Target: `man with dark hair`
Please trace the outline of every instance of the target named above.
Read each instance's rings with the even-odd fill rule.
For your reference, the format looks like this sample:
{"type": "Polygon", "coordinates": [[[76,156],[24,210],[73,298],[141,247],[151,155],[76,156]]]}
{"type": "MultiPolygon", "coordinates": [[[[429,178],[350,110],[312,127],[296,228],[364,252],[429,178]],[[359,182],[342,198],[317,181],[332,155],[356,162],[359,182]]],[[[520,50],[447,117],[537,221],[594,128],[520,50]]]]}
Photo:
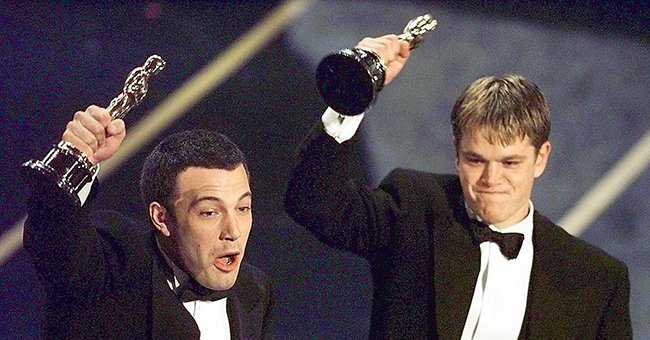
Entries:
{"type": "MultiPolygon", "coordinates": [[[[46,316],[44,334],[45,338],[81,338],[240,339],[257,339],[271,337],[272,309],[272,293],[268,277],[258,269],[242,261],[252,224],[252,198],[246,161],[240,149],[224,135],[206,130],[192,130],[171,135],[162,141],[146,159],[141,174],[140,189],[153,229],[143,233],[133,222],[114,212],[93,211],[90,207],[98,186],[94,182],[87,203],[85,195],[80,194],[81,207],[54,183],[45,183],[33,189],[29,206],[29,217],[25,224],[24,245],[31,255],[46,292],[46,316]]],[[[77,112],[63,134],[63,140],[71,143],[95,165],[111,157],[118,149],[125,136],[124,122],[119,119],[113,120],[107,110],[91,105],[85,112],[77,112]]]]}
{"type": "MultiPolygon", "coordinates": [[[[298,161],[289,181],[285,202],[288,213],[325,243],[357,254],[369,260],[374,288],[370,338],[412,339],[632,339],[629,309],[629,279],[626,266],[601,250],[567,233],[535,210],[531,198],[534,180],[543,174],[551,150],[549,109],[542,93],[535,84],[517,75],[479,78],[465,89],[455,104],[451,115],[458,175],[429,173],[404,169],[395,169],[375,188],[369,188],[348,172],[358,138],[355,133],[364,115],[346,117],[328,108],[313,133],[303,142],[298,161]]],[[[382,59],[386,67],[385,85],[390,83],[402,69],[410,53],[408,44],[392,34],[378,38],[364,38],[356,47],[372,50],[382,59]]]]}

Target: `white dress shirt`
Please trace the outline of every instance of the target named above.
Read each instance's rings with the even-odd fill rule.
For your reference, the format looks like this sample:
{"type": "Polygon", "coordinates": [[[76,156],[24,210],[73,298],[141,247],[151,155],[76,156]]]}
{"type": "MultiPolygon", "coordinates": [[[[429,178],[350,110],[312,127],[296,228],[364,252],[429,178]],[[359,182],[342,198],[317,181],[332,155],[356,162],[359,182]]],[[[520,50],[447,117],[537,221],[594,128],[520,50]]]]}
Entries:
{"type": "MultiPolygon", "coordinates": [[[[227,311],[227,297],[214,301],[192,301],[183,303],[184,306],[192,316],[196,322],[199,328],[201,334],[200,339],[204,340],[211,339],[230,339],[230,329],[227,311]]],[[[161,251],[168,265],[173,269],[174,275],[173,280],[167,281],[170,288],[177,294],[179,288],[183,286],[189,279],[188,275],[177,267],[167,256],[161,249],[161,251]]]]}
{"type": "MultiPolygon", "coordinates": [[[[529,213],[523,220],[507,228],[498,229],[490,224],[492,230],[505,233],[512,232],[524,234],[524,240],[518,256],[510,261],[502,254],[498,245],[492,242],[484,242],[480,244],[481,258],[481,267],[478,275],[472,300],[462,335],[461,340],[517,339],[522,325],[527,302],[529,282],[533,259],[533,246],[532,242],[534,205],[529,201],[529,213]]],[[[474,219],[472,211],[468,209],[470,216],[474,219]]]]}

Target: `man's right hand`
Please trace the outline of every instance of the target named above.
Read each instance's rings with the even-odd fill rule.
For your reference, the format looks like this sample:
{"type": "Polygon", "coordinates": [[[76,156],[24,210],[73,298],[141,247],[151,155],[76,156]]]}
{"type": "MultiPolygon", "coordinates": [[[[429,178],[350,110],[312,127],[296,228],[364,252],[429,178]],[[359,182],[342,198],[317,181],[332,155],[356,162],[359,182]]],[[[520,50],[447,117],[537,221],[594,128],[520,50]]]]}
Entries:
{"type": "Polygon", "coordinates": [[[356,47],[371,50],[379,56],[386,66],[386,73],[384,85],[387,85],[395,79],[404,66],[410,55],[410,46],[408,42],[398,39],[398,36],[394,34],[390,34],[375,38],[366,37],[359,42],[356,47]]]}
{"type": "Polygon", "coordinates": [[[62,140],[69,142],[82,152],[93,164],[97,164],[109,158],[115,154],[125,137],[126,131],[124,121],[120,119],[113,120],[108,111],[104,108],[92,105],[84,111],[79,111],[75,113],[73,120],[68,123],[62,136],[62,140]]]}

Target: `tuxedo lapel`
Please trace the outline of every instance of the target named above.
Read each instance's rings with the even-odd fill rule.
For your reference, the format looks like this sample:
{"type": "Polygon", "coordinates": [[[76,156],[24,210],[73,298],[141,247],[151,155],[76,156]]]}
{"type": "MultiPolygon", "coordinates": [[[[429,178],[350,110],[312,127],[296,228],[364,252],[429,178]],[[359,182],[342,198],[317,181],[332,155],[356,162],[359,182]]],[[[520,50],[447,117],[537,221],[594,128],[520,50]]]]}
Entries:
{"type": "Polygon", "coordinates": [[[537,339],[546,338],[550,339],[573,338],[569,333],[569,329],[561,326],[573,318],[571,314],[570,302],[566,297],[566,291],[562,288],[571,278],[558,272],[557,267],[558,257],[564,256],[560,250],[553,246],[558,243],[553,236],[553,226],[539,215],[534,213],[533,246],[534,251],[525,318],[519,339],[537,339]]]}
{"type": "Polygon", "coordinates": [[[437,331],[440,339],[459,339],[462,333],[473,295],[480,267],[480,248],[474,244],[468,229],[469,220],[461,198],[456,196],[450,197],[453,215],[442,221],[435,221],[436,227],[434,231],[434,279],[436,318],[437,331]]]}
{"type": "Polygon", "coordinates": [[[244,316],[245,310],[244,312],[243,307],[236,294],[232,294],[228,297],[227,304],[227,312],[230,328],[231,340],[236,340],[249,339],[251,336],[246,336],[243,333],[244,330],[251,330],[246,323],[246,318],[241,316],[244,316]]]}
{"type": "Polygon", "coordinates": [[[238,340],[257,339],[262,338],[262,334],[259,334],[262,316],[259,294],[253,291],[249,291],[249,283],[247,279],[248,272],[246,268],[242,266],[240,270],[239,276],[228,297],[227,304],[227,312],[230,325],[231,335],[231,340],[240,339],[238,340]]]}

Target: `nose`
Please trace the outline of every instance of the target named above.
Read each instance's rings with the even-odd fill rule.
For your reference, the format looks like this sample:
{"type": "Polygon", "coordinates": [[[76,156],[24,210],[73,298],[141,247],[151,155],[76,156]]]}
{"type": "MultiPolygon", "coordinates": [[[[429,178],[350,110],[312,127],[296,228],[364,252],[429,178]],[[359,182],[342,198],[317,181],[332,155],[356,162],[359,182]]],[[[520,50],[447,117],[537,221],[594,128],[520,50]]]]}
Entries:
{"type": "Polygon", "coordinates": [[[498,163],[494,162],[490,162],[485,164],[481,177],[481,182],[487,186],[492,186],[498,184],[501,176],[501,169],[498,163]]]}
{"type": "Polygon", "coordinates": [[[237,217],[233,214],[227,213],[229,214],[225,214],[223,221],[220,237],[221,240],[228,240],[233,241],[238,239],[241,235],[241,233],[237,217]]]}

